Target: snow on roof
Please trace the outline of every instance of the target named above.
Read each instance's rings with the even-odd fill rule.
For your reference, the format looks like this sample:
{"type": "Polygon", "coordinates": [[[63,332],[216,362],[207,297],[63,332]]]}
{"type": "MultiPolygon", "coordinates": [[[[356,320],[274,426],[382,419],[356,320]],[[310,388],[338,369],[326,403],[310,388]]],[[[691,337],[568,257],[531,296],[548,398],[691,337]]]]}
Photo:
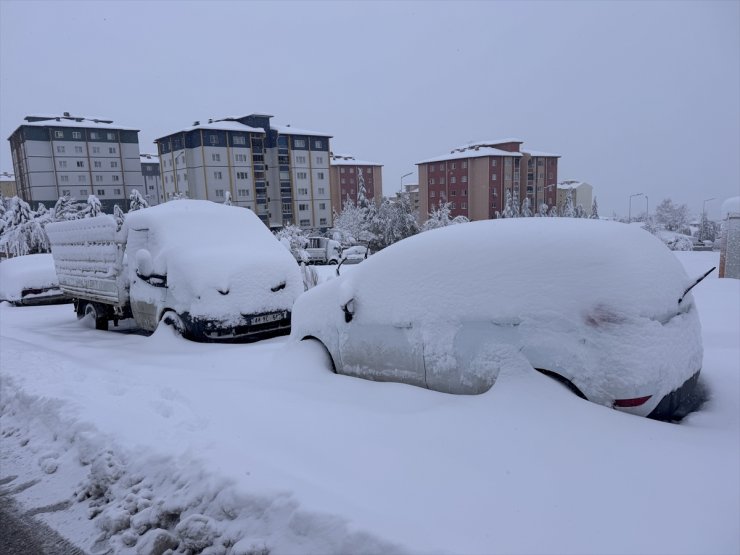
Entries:
{"type": "MultiPolygon", "coordinates": [[[[117,125],[105,122],[111,120],[105,120],[90,118],[67,119],[61,115],[40,121],[24,121],[16,130],[23,126],[46,127],[64,127],[87,128],[102,128],[112,130],[116,130],[139,131],[139,129],[117,125]]],[[[42,117],[40,116],[32,116],[35,117],[42,117]]]]}
{"type": "Polygon", "coordinates": [[[141,163],[146,163],[159,164],[160,162],[159,158],[157,155],[149,154],[140,154],[141,163]]]}
{"type": "Polygon", "coordinates": [[[289,125],[271,125],[271,129],[276,129],[280,134],[289,135],[303,135],[314,136],[333,137],[333,135],[323,132],[301,129],[293,127],[289,125]]]}
{"type": "Polygon", "coordinates": [[[525,141],[517,138],[502,138],[504,139],[486,140],[482,140],[472,141],[458,148],[464,148],[479,145],[477,146],[488,145],[497,145],[509,143],[517,143],[521,144],[525,141]]]}
{"type": "Polygon", "coordinates": [[[468,150],[460,151],[452,151],[451,153],[428,159],[417,162],[417,165],[421,164],[461,159],[492,156],[505,156],[520,157],[523,155],[518,152],[510,152],[490,147],[481,146],[477,148],[472,148],[468,150]]]}
{"type": "Polygon", "coordinates": [[[180,130],[169,133],[159,138],[163,138],[180,133],[192,131],[197,129],[214,130],[229,131],[248,132],[264,134],[266,132],[262,129],[249,126],[236,121],[213,121],[209,122],[203,123],[198,122],[197,125],[193,125],[180,130]]]}
{"type": "Polygon", "coordinates": [[[331,157],[330,165],[335,166],[382,166],[382,164],[374,162],[365,161],[356,159],[353,155],[342,155],[336,154],[331,157]]]}
{"type": "Polygon", "coordinates": [[[589,185],[586,183],[581,181],[575,180],[565,180],[557,184],[557,188],[560,189],[567,190],[573,188],[573,189],[577,188],[582,185],[589,185]]]}
{"type": "Polygon", "coordinates": [[[550,153],[528,149],[525,149],[521,151],[530,155],[530,156],[541,157],[560,157],[562,156],[558,154],[550,153]]]}
{"type": "Polygon", "coordinates": [[[726,218],[731,214],[740,214],[740,196],[727,198],[723,203],[721,207],[721,212],[722,220],[726,218]]]}

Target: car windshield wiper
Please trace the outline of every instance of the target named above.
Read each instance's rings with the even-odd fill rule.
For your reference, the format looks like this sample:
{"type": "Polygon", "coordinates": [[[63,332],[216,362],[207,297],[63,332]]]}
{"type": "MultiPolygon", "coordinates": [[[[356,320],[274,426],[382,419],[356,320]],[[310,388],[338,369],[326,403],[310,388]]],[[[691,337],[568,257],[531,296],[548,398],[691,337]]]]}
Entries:
{"type": "Polygon", "coordinates": [[[710,269],[697,279],[684,291],[682,295],[678,300],[679,306],[683,300],[688,293],[697,285],[709,275],[712,271],[716,269],[716,266],[710,269]]]}

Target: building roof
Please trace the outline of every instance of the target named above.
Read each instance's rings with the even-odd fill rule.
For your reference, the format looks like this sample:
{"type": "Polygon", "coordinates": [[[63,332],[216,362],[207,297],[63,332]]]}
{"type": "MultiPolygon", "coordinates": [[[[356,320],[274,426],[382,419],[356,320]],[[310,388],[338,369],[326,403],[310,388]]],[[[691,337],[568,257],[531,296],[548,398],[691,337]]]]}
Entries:
{"type": "Polygon", "coordinates": [[[562,156],[558,154],[543,152],[544,151],[539,151],[528,149],[524,149],[526,150],[522,150],[522,152],[534,157],[560,157],[562,156]]]}
{"type": "Polygon", "coordinates": [[[520,157],[523,155],[519,152],[510,152],[490,147],[481,146],[476,148],[472,147],[467,150],[462,150],[456,149],[447,154],[417,162],[416,165],[437,162],[470,158],[494,156],[505,156],[520,157]]]}
{"type": "Polygon", "coordinates": [[[229,131],[248,132],[261,134],[265,134],[264,130],[260,128],[255,128],[236,121],[212,121],[204,123],[196,122],[191,126],[163,135],[155,140],[156,141],[181,133],[193,131],[199,129],[210,130],[229,131]]]}
{"type": "Polygon", "coordinates": [[[271,124],[270,127],[277,130],[280,134],[289,135],[298,135],[317,136],[321,136],[330,138],[334,136],[324,132],[301,129],[293,127],[290,125],[275,125],[271,124]]]}
{"type": "Polygon", "coordinates": [[[583,185],[590,186],[588,183],[576,180],[564,180],[557,184],[557,188],[561,190],[568,190],[572,188],[575,189],[583,185]]]}
{"type": "Polygon", "coordinates": [[[335,166],[378,166],[382,167],[383,165],[379,163],[360,160],[357,160],[354,156],[350,155],[342,155],[336,154],[331,157],[330,161],[330,165],[335,166]]]}
{"type": "Polygon", "coordinates": [[[67,116],[27,116],[25,122],[18,127],[25,126],[48,127],[65,127],[98,128],[118,130],[140,131],[139,129],[117,125],[113,125],[113,121],[96,118],[73,117],[67,116]],[[31,117],[36,121],[27,121],[31,117]],[[37,118],[46,118],[44,119],[35,119],[37,118]]]}
{"type": "Polygon", "coordinates": [[[151,154],[140,154],[141,163],[146,163],[159,164],[160,162],[159,158],[157,155],[151,154]]]}

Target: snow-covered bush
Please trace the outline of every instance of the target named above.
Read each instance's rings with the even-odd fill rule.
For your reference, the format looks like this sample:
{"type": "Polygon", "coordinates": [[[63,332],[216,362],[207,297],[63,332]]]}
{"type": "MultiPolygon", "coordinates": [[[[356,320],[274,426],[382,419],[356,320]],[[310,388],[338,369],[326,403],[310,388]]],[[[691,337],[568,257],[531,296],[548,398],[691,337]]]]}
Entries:
{"type": "Polygon", "coordinates": [[[299,226],[293,225],[288,225],[275,233],[276,236],[281,243],[299,260],[307,261],[308,257],[305,250],[309,242],[304,232],[299,226]]]}
{"type": "Polygon", "coordinates": [[[428,231],[428,230],[469,222],[468,218],[464,216],[457,216],[454,218],[450,218],[450,203],[440,201],[438,207],[435,208],[430,212],[429,217],[422,227],[422,231],[428,231]]]}
{"type": "Polygon", "coordinates": [[[137,189],[133,189],[129,197],[130,204],[129,208],[129,212],[132,212],[141,209],[150,207],[146,200],[137,189]]]}
{"type": "Polygon", "coordinates": [[[683,235],[676,234],[674,237],[667,241],[664,241],[670,250],[677,251],[689,251],[693,250],[694,245],[693,241],[690,237],[683,235]]]}

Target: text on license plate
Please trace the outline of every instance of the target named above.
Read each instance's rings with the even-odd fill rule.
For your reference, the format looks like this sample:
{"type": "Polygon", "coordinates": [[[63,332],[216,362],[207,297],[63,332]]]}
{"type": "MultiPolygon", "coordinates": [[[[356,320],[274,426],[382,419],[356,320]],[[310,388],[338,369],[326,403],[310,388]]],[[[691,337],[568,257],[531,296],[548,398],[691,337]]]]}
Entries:
{"type": "Polygon", "coordinates": [[[285,312],[276,312],[278,313],[273,313],[255,316],[250,319],[250,324],[255,325],[273,322],[283,319],[285,316],[285,312]]]}

